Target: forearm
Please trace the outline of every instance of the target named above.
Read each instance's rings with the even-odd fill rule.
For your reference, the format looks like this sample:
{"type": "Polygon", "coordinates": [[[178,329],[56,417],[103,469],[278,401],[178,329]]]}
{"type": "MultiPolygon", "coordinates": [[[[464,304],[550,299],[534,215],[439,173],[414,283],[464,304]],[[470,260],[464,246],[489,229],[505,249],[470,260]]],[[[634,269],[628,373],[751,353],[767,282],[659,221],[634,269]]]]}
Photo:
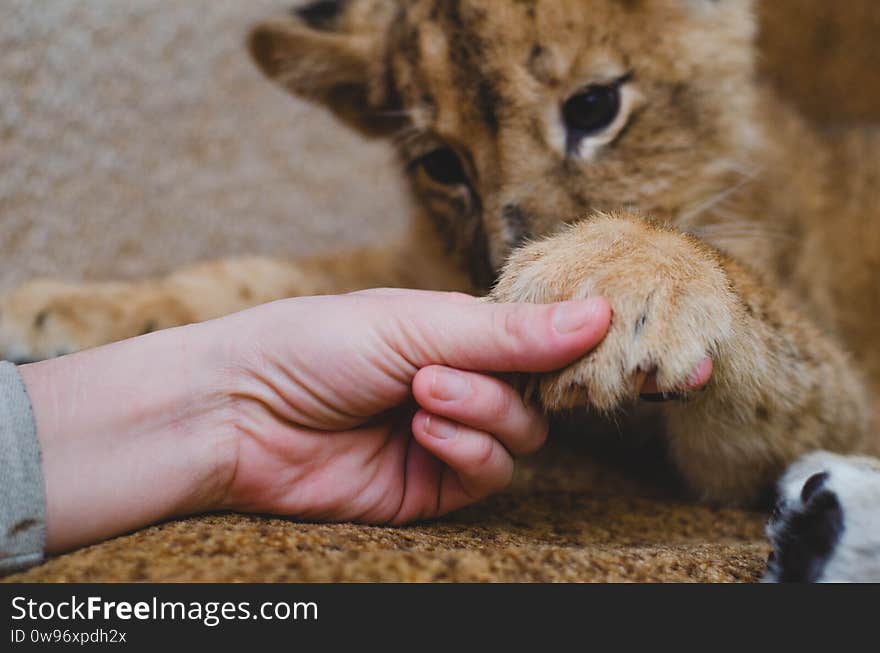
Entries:
{"type": "Polygon", "coordinates": [[[214,341],[203,331],[211,327],[199,326],[175,329],[20,368],[33,408],[42,455],[46,490],[47,552],[58,552],[115,535],[177,515],[205,510],[216,503],[232,471],[227,468],[234,455],[235,440],[224,431],[225,397],[216,385],[214,341]]]}

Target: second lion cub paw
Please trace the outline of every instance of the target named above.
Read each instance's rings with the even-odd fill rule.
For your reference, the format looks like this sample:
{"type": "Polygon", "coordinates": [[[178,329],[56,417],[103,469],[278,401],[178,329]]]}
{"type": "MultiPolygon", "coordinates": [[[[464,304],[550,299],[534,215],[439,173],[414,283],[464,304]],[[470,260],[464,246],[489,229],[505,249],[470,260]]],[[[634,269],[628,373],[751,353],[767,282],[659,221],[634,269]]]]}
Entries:
{"type": "Polygon", "coordinates": [[[159,329],[186,323],[189,317],[175,301],[158,287],[148,284],[103,283],[91,284],[75,284],[44,280],[36,280],[28,283],[0,297],[0,359],[20,363],[31,362],[59,356],[159,329]]]}
{"type": "Polygon", "coordinates": [[[674,394],[694,385],[692,377],[696,370],[705,369],[707,355],[715,359],[723,355],[734,331],[737,311],[741,310],[720,263],[719,254],[695,239],[629,215],[599,215],[574,225],[559,234],[527,246],[512,254],[491,296],[495,301],[544,303],[597,296],[606,296],[614,310],[610,332],[596,349],[580,361],[559,372],[541,377],[538,396],[548,411],[590,406],[605,413],[637,398],[648,375],[655,375],[657,391],[674,394]]]}

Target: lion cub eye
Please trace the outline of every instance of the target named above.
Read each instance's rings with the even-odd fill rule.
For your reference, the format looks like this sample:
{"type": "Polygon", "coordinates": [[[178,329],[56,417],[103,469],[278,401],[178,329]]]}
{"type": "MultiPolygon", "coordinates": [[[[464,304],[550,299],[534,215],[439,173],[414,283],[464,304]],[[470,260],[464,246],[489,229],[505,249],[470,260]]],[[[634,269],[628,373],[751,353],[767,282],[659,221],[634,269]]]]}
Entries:
{"type": "Polygon", "coordinates": [[[419,159],[417,163],[434,182],[444,185],[462,185],[468,182],[466,173],[458,155],[449,148],[441,148],[432,151],[419,159]]]}
{"type": "Polygon", "coordinates": [[[611,85],[593,86],[567,100],[562,108],[562,114],[567,129],[581,137],[596,133],[610,126],[618,116],[621,107],[620,84],[616,83],[611,85]]]}

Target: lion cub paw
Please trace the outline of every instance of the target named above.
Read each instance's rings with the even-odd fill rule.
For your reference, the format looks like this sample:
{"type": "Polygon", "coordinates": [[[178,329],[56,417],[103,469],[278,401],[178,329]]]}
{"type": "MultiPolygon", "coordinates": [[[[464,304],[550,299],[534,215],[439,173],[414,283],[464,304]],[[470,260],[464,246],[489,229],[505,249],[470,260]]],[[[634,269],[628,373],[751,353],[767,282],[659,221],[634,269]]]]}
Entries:
{"type": "Polygon", "coordinates": [[[680,393],[693,384],[691,377],[708,356],[717,357],[732,335],[737,302],[715,252],[690,237],[626,215],[601,215],[569,227],[565,232],[517,250],[506,265],[491,296],[495,301],[545,303],[604,295],[613,308],[612,325],[604,341],[590,354],[562,371],[541,377],[538,394],[544,407],[552,411],[588,406],[607,413],[638,397],[645,379],[653,373],[661,393],[680,393]]]}
{"type": "Polygon", "coordinates": [[[26,284],[0,298],[0,359],[20,363],[31,362],[59,356],[166,327],[180,322],[179,310],[154,289],[135,284],[89,284],[77,285],[40,279],[26,284]]]}

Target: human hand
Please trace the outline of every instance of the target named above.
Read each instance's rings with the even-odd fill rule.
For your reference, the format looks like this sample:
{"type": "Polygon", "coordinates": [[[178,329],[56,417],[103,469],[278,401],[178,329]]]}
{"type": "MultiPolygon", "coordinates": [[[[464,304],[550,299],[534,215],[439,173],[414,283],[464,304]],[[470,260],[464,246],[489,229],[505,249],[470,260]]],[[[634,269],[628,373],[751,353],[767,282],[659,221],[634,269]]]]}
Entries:
{"type": "Polygon", "coordinates": [[[601,341],[610,321],[610,308],[600,299],[553,305],[491,305],[457,294],[386,290],[342,296],[289,299],[205,323],[165,331],[20,368],[33,405],[42,451],[47,498],[47,550],[59,552],[172,517],[223,508],[267,512],[312,519],[399,523],[442,514],[503,488],[512,474],[513,458],[538,448],[546,435],[545,418],[523,404],[512,388],[484,372],[549,371],[577,359],[601,341]],[[450,399],[457,384],[467,390],[460,399],[450,399]]]}
{"type": "Polygon", "coordinates": [[[553,306],[484,304],[466,295],[398,290],[380,290],[341,296],[305,298],[265,306],[218,322],[240,346],[227,359],[233,386],[225,391],[238,399],[230,413],[239,440],[234,472],[221,503],[223,508],[293,515],[309,519],[379,523],[402,523],[442,515],[505,488],[513,475],[514,457],[530,453],[542,446],[547,434],[547,420],[535,409],[525,405],[515,389],[485,372],[540,372],[556,369],[585,354],[601,340],[609,326],[610,308],[602,298],[553,306]]]}

